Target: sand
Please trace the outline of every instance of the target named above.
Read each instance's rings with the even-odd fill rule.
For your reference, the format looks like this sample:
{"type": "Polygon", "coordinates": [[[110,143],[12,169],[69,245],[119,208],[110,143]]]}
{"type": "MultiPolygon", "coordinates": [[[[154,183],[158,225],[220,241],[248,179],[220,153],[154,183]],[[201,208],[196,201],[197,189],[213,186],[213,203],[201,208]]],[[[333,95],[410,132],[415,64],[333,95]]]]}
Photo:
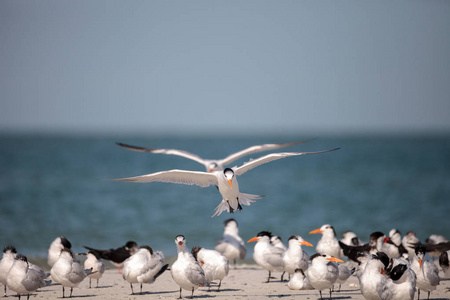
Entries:
{"type": "MultiPolygon", "coordinates": [[[[303,291],[292,291],[287,286],[287,281],[280,282],[280,273],[272,273],[276,279],[269,283],[263,283],[267,278],[268,272],[254,264],[241,264],[235,269],[231,268],[229,274],[222,282],[221,291],[216,293],[217,286],[212,286],[212,291],[208,293],[208,288],[199,288],[194,293],[194,299],[256,299],[271,298],[294,299],[319,299],[319,292],[315,290],[303,291]]],[[[103,299],[175,299],[179,297],[179,287],[173,280],[168,270],[152,284],[143,284],[143,294],[131,295],[130,284],[123,280],[117,269],[111,268],[106,270],[99,282],[100,287],[96,288],[96,280],[92,280],[93,288],[89,288],[89,278],[85,279],[80,285],[73,290],[73,298],[102,300],[103,299]]],[[[336,292],[332,294],[332,299],[364,299],[360,291],[357,278],[353,275],[346,283],[342,285],[341,292],[336,292]]],[[[52,284],[51,286],[41,289],[31,295],[30,299],[62,299],[62,289],[60,285],[52,284]]],[[[430,299],[450,299],[450,280],[444,279],[435,291],[431,293],[430,299]]],[[[182,294],[183,298],[190,298],[192,292],[183,290],[182,294]]],[[[139,284],[134,284],[134,291],[139,293],[139,284]]],[[[328,291],[322,294],[327,300],[329,295],[328,291]]],[[[426,299],[426,293],[422,292],[421,299],[426,299]]],[[[70,289],[66,289],[66,298],[69,294],[70,289]]],[[[16,294],[8,291],[9,297],[16,294]]]]}

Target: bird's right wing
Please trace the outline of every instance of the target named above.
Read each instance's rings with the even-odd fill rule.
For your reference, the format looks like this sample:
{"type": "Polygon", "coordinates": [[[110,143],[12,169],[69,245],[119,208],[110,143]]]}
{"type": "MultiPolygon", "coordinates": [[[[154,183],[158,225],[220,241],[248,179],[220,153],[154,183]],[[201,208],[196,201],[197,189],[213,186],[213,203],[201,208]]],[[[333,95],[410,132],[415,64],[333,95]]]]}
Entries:
{"type": "Polygon", "coordinates": [[[255,159],[243,164],[242,166],[233,168],[236,175],[241,175],[250,170],[260,165],[276,160],[292,156],[296,156],[308,154],[315,154],[328,152],[333,151],[340,149],[341,148],[335,148],[335,149],[319,151],[311,152],[292,152],[272,153],[255,159]]]}
{"type": "Polygon", "coordinates": [[[136,146],[134,146],[122,143],[115,143],[118,145],[124,148],[135,151],[144,152],[155,153],[159,154],[174,155],[184,157],[195,161],[201,164],[205,164],[206,163],[204,159],[203,159],[197,155],[182,150],[172,149],[162,149],[148,148],[136,146]]]}
{"type": "Polygon", "coordinates": [[[232,154],[221,160],[221,164],[225,165],[229,164],[238,159],[242,157],[250,154],[259,152],[272,150],[281,148],[295,145],[307,142],[309,140],[304,140],[306,141],[303,141],[287,143],[271,144],[255,145],[242,150],[232,154]]]}
{"type": "Polygon", "coordinates": [[[207,187],[211,185],[218,185],[218,180],[215,173],[211,173],[195,171],[178,170],[174,169],[176,170],[163,171],[144,175],[133,177],[117,179],[112,179],[116,181],[139,182],[165,182],[182,184],[191,185],[196,185],[202,187],[207,187]]]}

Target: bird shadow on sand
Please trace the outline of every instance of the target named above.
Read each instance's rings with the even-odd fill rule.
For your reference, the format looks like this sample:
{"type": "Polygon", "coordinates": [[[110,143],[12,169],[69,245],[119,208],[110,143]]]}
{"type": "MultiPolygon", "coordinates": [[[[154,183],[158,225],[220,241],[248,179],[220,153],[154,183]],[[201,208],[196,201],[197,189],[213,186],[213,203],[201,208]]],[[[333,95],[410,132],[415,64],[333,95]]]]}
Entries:
{"type": "Polygon", "coordinates": [[[234,292],[241,291],[241,289],[222,289],[219,291],[213,289],[210,291],[205,291],[209,293],[216,294],[216,292],[219,296],[221,292],[234,292]]]}
{"type": "Polygon", "coordinates": [[[180,292],[178,290],[174,290],[175,291],[157,291],[151,292],[153,291],[144,291],[141,293],[128,294],[131,296],[148,295],[154,295],[167,294],[180,292]]]}

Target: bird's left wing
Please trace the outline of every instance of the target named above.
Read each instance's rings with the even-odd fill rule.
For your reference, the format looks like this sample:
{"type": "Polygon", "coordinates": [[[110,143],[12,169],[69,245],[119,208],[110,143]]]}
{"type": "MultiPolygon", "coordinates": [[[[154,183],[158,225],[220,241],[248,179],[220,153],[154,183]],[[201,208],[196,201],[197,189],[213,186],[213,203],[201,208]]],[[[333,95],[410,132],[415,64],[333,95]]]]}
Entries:
{"type": "Polygon", "coordinates": [[[207,187],[211,185],[218,185],[218,181],[215,173],[211,173],[195,171],[178,170],[174,169],[175,170],[164,171],[133,177],[117,179],[112,179],[116,181],[141,182],[166,182],[182,184],[191,185],[196,185],[202,187],[207,187]]]}
{"type": "Polygon", "coordinates": [[[221,165],[226,165],[231,163],[236,160],[244,156],[254,153],[271,150],[277,149],[281,148],[295,145],[307,142],[309,140],[304,140],[306,141],[303,141],[287,143],[271,144],[255,145],[242,150],[232,154],[221,160],[219,161],[223,164],[221,165]]]}
{"type": "Polygon", "coordinates": [[[334,149],[311,152],[292,152],[272,153],[255,159],[243,164],[242,166],[233,168],[236,175],[241,175],[250,170],[260,165],[276,160],[292,156],[296,156],[308,154],[315,154],[329,152],[334,151],[339,149],[341,148],[336,148],[334,149]]]}

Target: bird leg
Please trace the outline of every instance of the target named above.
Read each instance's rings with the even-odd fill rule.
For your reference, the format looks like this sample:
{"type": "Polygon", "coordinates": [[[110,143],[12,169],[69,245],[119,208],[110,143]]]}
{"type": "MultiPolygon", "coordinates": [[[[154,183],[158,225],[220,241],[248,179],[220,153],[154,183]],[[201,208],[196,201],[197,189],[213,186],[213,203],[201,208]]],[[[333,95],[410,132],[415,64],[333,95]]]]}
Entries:
{"type": "Polygon", "coordinates": [[[71,287],[70,292],[70,299],[72,297],[73,287],[71,287]]]}
{"type": "Polygon", "coordinates": [[[178,299],[182,299],[182,295],[181,297],[182,292],[182,288],[180,286],[180,295],[178,299]]]}
{"type": "Polygon", "coordinates": [[[227,202],[229,207],[230,213],[233,213],[234,211],[234,210],[231,206],[228,200],[227,202]]]}
{"type": "Polygon", "coordinates": [[[65,298],[64,291],[64,286],[62,286],[63,296],[62,298],[65,298]]]}
{"type": "Polygon", "coordinates": [[[131,282],[130,284],[132,292],[132,295],[134,295],[133,286],[131,282]]]}
{"type": "Polygon", "coordinates": [[[191,299],[193,299],[194,289],[194,287],[192,287],[192,290],[191,299]]]}
{"type": "Polygon", "coordinates": [[[89,288],[91,288],[91,277],[89,280],[89,288]]]}
{"type": "Polygon", "coordinates": [[[320,299],[323,300],[322,294],[320,289],[319,291],[320,295],[320,299]]]}
{"type": "Polygon", "coordinates": [[[332,299],[332,290],[330,288],[330,300],[332,299]]]}
{"type": "Polygon", "coordinates": [[[428,298],[426,299],[429,299],[431,291],[428,291],[428,298]]]}
{"type": "Polygon", "coordinates": [[[142,288],[143,284],[141,282],[140,289],[140,294],[142,294],[142,288]]]}
{"type": "Polygon", "coordinates": [[[237,208],[240,212],[242,210],[242,206],[240,205],[239,198],[237,198],[238,206],[237,208]]]}
{"type": "Polygon", "coordinates": [[[267,281],[264,283],[269,283],[270,281],[271,275],[271,271],[267,271],[269,272],[267,281]]]}
{"type": "Polygon", "coordinates": [[[97,289],[99,286],[99,279],[97,279],[97,289]]]}
{"type": "Polygon", "coordinates": [[[285,272],[284,270],[283,273],[282,273],[280,281],[283,282],[283,279],[285,272]]]}
{"type": "Polygon", "coordinates": [[[8,286],[4,285],[4,297],[7,297],[7,287],[8,286]]]}
{"type": "Polygon", "coordinates": [[[221,280],[220,279],[219,284],[217,291],[218,293],[220,290],[221,284],[221,280]]]}

